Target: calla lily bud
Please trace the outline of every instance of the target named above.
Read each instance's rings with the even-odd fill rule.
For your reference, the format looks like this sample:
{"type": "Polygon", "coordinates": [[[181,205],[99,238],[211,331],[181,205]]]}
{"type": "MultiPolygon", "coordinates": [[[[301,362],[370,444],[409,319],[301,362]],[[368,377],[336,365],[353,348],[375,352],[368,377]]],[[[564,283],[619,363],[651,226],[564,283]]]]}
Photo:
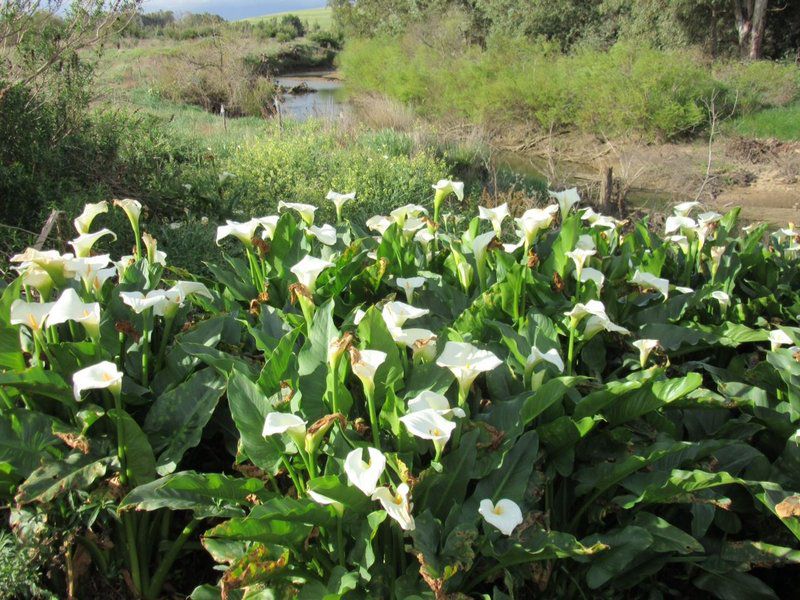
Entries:
{"type": "Polygon", "coordinates": [[[353,342],[354,336],[352,332],[347,332],[340,338],[335,338],[329,343],[327,356],[329,365],[332,370],[335,369],[341,357],[348,349],[353,342]]]}
{"type": "Polygon", "coordinates": [[[306,451],[310,454],[315,453],[323,440],[334,424],[338,422],[342,430],[346,425],[346,420],[343,414],[339,413],[334,413],[322,417],[308,428],[305,438],[305,445],[306,451]]]}

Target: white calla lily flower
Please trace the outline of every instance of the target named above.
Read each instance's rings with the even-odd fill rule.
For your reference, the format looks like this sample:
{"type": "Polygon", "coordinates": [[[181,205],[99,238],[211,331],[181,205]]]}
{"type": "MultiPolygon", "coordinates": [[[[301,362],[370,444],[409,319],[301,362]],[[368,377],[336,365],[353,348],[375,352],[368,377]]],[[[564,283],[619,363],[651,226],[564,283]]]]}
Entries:
{"type": "Polygon", "coordinates": [[[121,208],[126,214],[135,232],[138,232],[139,228],[139,222],[142,208],[142,204],[138,201],[133,199],[124,199],[122,200],[114,200],[113,202],[114,206],[121,208]]]}
{"type": "Polygon", "coordinates": [[[700,206],[700,203],[696,201],[688,201],[677,204],[673,207],[673,211],[675,215],[679,216],[684,217],[688,216],[693,209],[700,206]]]}
{"type": "Polygon", "coordinates": [[[271,216],[261,217],[255,219],[260,224],[263,229],[262,235],[262,239],[269,240],[273,238],[280,217],[277,215],[269,215],[271,216]]]}
{"type": "Polygon", "coordinates": [[[335,245],[337,240],[337,231],[331,224],[324,224],[320,227],[314,226],[313,225],[308,227],[308,231],[323,244],[329,246],[335,245]]]}
{"type": "Polygon", "coordinates": [[[280,201],[278,204],[278,212],[282,212],[282,210],[287,209],[293,210],[297,212],[306,225],[311,226],[314,221],[314,216],[318,207],[309,204],[286,202],[280,201]]]}
{"type": "Polygon", "coordinates": [[[436,340],[436,335],[431,331],[423,328],[395,329],[390,329],[390,333],[395,342],[405,347],[412,348],[419,342],[426,341],[432,339],[436,340]]]}
{"type": "Polygon", "coordinates": [[[378,500],[389,516],[397,522],[404,531],[412,531],[416,528],[414,518],[411,512],[411,505],[409,499],[409,488],[407,484],[403,483],[397,487],[395,494],[387,487],[383,486],[375,490],[371,497],[374,500],[378,500]]]}
{"type": "Polygon", "coordinates": [[[54,283],[49,274],[43,269],[34,264],[30,264],[26,267],[15,267],[22,277],[23,286],[31,287],[37,290],[42,298],[48,298],[53,287],[54,283]]]}
{"type": "Polygon", "coordinates": [[[213,299],[213,296],[206,286],[200,282],[184,281],[179,281],[171,288],[163,292],[168,302],[157,304],[154,308],[154,314],[168,317],[173,317],[181,306],[183,306],[188,296],[193,295],[203,296],[209,299],[213,299]]]}
{"type": "Polygon", "coordinates": [[[357,448],[348,453],[344,462],[344,470],[348,479],[349,484],[354,486],[361,490],[364,494],[369,496],[376,490],[377,484],[385,469],[386,463],[386,458],[380,450],[369,446],[367,450],[369,457],[367,463],[363,459],[363,448],[357,448]]]}
{"type": "Polygon", "coordinates": [[[571,258],[575,265],[575,276],[579,281],[583,281],[581,277],[585,262],[592,256],[596,255],[596,250],[577,247],[573,250],[565,253],[567,257],[571,258]]]}
{"type": "Polygon", "coordinates": [[[365,224],[367,228],[378,233],[382,237],[388,228],[394,223],[394,220],[388,217],[381,215],[375,215],[367,220],[365,224]]]}
{"type": "Polygon", "coordinates": [[[561,215],[562,222],[567,217],[572,207],[580,202],[580,197],[576,188],[575,187],[559,192],[548,191],[549,196],[557,201],[561,215]]]}
{"type": "Polygon", "coordinates": [[[73,224],[78,234],[81,235],[88,233],[94,219],[100,214],[108,212],[108,201],[101,201],[96,203],[88,203],[85,205],[81,215],[74,219],[73,224]]]}
{"type": "Polygon", "coordinates": [[[465,413],[460,407],[451,408],[448,399],[443,395],[429,390],[425,390],[407,402],[409,412],[414,412],[426,410],[433,410],[445,417],[452,415],[456,417],[466,417],[465,413]]]}
{"type": "Polygon", "coordinates": [[[385,304],[382,309],[382,316],[389,330],[398,329],[402,327],[408,319],[417,319],[430,313],[429,309],[421,309],[399,301],[393,301],[385,304]]]}
{"type": "Polygon", "coordinates": [[[586,321],[584,329],[584,339],[587,340],[594,336],[597,333],[601,331],[605,331],[627,335],[631,334],[629,330],[612,322],[607,316],[591,315],[586,321]]]}
{"type": "Polygon", "coordinates": [[[714,298],[719,303],[722,310],[725,311],[730,306],[731,300],[729,295],[725,292],[720,290],[715,291],[711,292],[710,297],[714,298]]]}
{"type": "Polygon", "coordinates": [[[243,222],[239,222],[227,220],[225,225],[217,227],[216,240],[216,244],[219,245],[220,241],[226,237],[231,236],[237,239],[248,248],[254,246],[252,241],[255,236],[256,231],[262,224],[259,219],[250,219],[249,221],[243,222]]]}
{"type": "Polygon", "coordinates": [[[37,266],[47,272],[55,285],[60,286],[64,285],[67,279],[73,278],[74,273],[70,268],[71,262],[75,259],[74,255],[70,253],[62,254],[54,250],[46,251],[42,251],[31,248],[27,248],[23,253],[12,256],[9,261],[13,263],[21,263],[20,267],[24,268],[32,264],[37,266]]]}
{"type": "Polygon", "coordinates": [[[640,339],[631,343],[639,352],[639,360],[641,368],[644,368],[650,355],[659,345],[659,341],[655,339],[640,339]]]}
{"type": "Polygon", "coordinates": [[[427,229],[422,229],[417,231],[414,237],[414,241],[416,241],[423,245],[425,248],[435,239],[435,235],[427,229]]]}
{"type": "Polygon", "coordinates": [[[489,523],[501,531],[504,535],[509,536],[518,525],[522,523],[523,519],[522,513],[520,508],[516,503],[509,499],[499,499],[496,504],[490,499],[485,499],[480,502],[478,513],[489,523]]]}
{"type": "Polygon", "coordinates": [[[574,327],[585,317],[589,315],[607,318],[605,307],[601,301],[597,300],[591,300],[586,303],[576,303],[572,310],[564,314],[570,318],[574,327]]]}
{"type": "Polygon", "coordinates": [[[553,348],[550,349],[545,352],[541,352],[537,347],[533,346],[529,355],[526,360],[526,370],[532,369],[537,365],[544,362],[549,364],[556,368],[559,372],[563,373],[565,368],[564,363],[557,349],[553,348]]]}
{"type": "Polygon", "coordinates": [[[480,373],[493,370],[501,365],[502,361],[490,351],[480,349],[468,343],[448,341],[442,353],[436,361],[437,366],[449,369],[458,381],[459,389],[459,403],[463,404],[466,400],[471,385],[480,373]]]}
{"type": "Polygon", "coordinates": [[[297,278],[299,283],[306,287],[313,294],[317,280],[322,271],[335,265],[331,262],[317,258],[307,254],[300,262],[293,266],[290,270],[297,278]]]}
{"type": "Polygon", "coordinates": [[[671,234],[679,231],[684,232],[694,232],[697,228],[697,223],[694,219],[684,216],[671,216],[666,219],[665,228],[665,234],[671,234]]]}
{"type": "Polygon", "coordinates": [[[22,299],[15,299],[10,306],[10,324],[15,325],[23,325],[29,328],[33,333],[37,333],[43,329],[46,325],[49,314],[55,302],[46,302],[42,303],[28,302],[22,299]]]}
{"type": "Polygon", "coordinates": [[[445,197],[452,192],[457,197],[459,201],[463,201],[464,195],[464,184],[465,183],[446,179],[442,179],[432,186],[435,191],[437,196],[441,194],[443,199],[445,197]]]}
{"type": "Polygon", "coordinates": [[[557,205],[551,205],[543,209],[535,208],[527,210],[521,217],[514,219],[522,233],[520,237],[524,238],[526,247],[530,247],[540,231],[549,228],[553,221],[555,213],[560,209],[557,205]]]}
{"type": "Polygon", "coordinates": [[[649,273],[641,271],[637,269],[629,282],[635,284],[641,288],[654,290],[661,294],[665,300],[668,299],[670,283],[667,279],[657,277],[649,273]]]}
{"type": "Polygon", "coordinates": [[[307,422],[298,416],[290,413],[270,412],[266,416],[262,432],[263,437],[287,434],[299,449],[303,448],[306,431],[307,422]]]}
{"type": "Polygon", "coordinates": [[[411,412],[403,416],[399,419],[410,433],[418,438],[432,441],[434,445],[437,457],[439,457],[456,426],[456,424],[444,418],[437,410],[431,409],[425,409],[411,412]]]}
{"type": "Polygon", "coordinates": [[[428,213],[427,209],[421,205],[413,204],[407,204],[391,211],[390,214],[391,219],[405,229],[405,224],[407,220],[413,219],[419,223],[415,230],[425,224],[417,218],[421,215],[427,215],[428,213]]]}
{"type": "Polygon", "coordinates": [[[375,350],[357,350],[351,346],[351,367],[354,374],[361,380],[367,394],[370,395],[374,390],[374,381],[377,370],[386,360],[387,354],[381,351],[375,350]]]}
{"type": "Polygon", "coordinates": [[[115,241],[117,238],[116,234],[109,229],[105,228],[95,232],[82,234],[68,243],[75,249],[75,254],[77,258],[88,257],[94,244],[101,238],[110,234],[115,241]]]}
{"type": "Polygon", "coordinates": [[[155,314],[163,314],[164,306],[170,301],[165,290],[151,290],[146,295],[139,291],[125,292],[120,292],[120,297],[125,304],[130,307],[136,314],[140,314],[149,309],[153,309],[155,314]]]}
{"type": "Polygon", "coordinates": [[[782,345],[790,345],[794,343],[792,339],[788,335],[786,332],[780,329],[770,330],[769,336],[769,340],[771,345],[771,351],[776,352],[782,345]]]}
{"type": "Polygon", "coordinates": [[[404,290],[406,297],[407,304],[412,304],[413,298],[414,290],[421,288],[425,285],[426,281],[425,277],[419,277],[401,278],[399,277],[394,281],[399,288],[404,290]]]}
{"type": "Polygon", "coordinates": [[[100,303],[84,303],[73,288],[66,288],[51,308],[47,321],[49,327],[69,321],[81,323],[90,337],[94,340],[99,339],[99,330],[101,315],[100,303]]]}
{"type": "Polygon", "coordinates": [[[309,487],[307,491],[308,496],[315,502],[324,506],[328,505],[333,507],[339,517],[343,515],[345,506],[342,503],[317,492],[309,487]]]}
{"type": "Polygon", "coordinates": [[[104,361],[78,371],[72,376],[73,384],[73,391],[76,402],[80,400],[81,392],[86,390],[95,389],[108,389],[116,398],[121,392],[123,375],[114,363],[109,361],[104,361]]]}
{"type": "Polygon", "coordinates": [[[510,215],[507,202],[495,207],[496,208],[479,207],[479,217],[480,219],[489,221],[492,225],[495,235],[499,237],[502,232],[502,223],[510,215]]]}
{"type": "MultiPolygon", "coordinates": [[[[604,284],[605,278],[604,274],[599,270],[589,267],[584,267],[581,273],[581,277],[580,281],[583,283],[590,281],[594,282],[598,292],[601,291],[604,284]]],[[[577,272],[575,274],[577,277],[577,272]]]]}
{"type": "Polygon", "coordinates": [[[357,193],[353,192],[344,194],[329,190],[325,198],[334,204],[338,221],[341,221],[341,214],[344,204],[355,199],[357,193]]]}

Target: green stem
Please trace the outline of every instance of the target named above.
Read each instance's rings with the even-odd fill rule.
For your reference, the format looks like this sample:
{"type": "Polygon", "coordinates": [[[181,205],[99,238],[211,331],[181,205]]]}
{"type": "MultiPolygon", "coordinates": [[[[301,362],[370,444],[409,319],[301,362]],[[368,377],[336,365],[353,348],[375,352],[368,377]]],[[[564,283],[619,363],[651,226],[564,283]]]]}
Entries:
{"type": "Polygon", "coordinates": [[[153,324],[153,320],[152,309],[146,309],[143,315],[142,347],[141,368],[141,382],[144,387],[148,387],[149,380],[150,360],[150,348],[153,324]]]}
{"type": "Polygon", "coordinates": [[[141,583],[141,575],[136,540],[137,539],[133,520],[134,515],[128,512],[124,512],[121,517],[123,522],[125,537],[125,544],[128,551],[131,573],[131,577],[134,589],[137,595],[141,592],[142,588],[141,583]]]}
{"type": "Polygon", "coordinates": [[[175,319],[174,315],[166,317],[164,330],[160,342],[158,355],[156,363],[156,371],[158,371],[162,368],[167,346],[171,335],[175,319]]]}
{"type": "Polygon", "coordinates": [[[140,260],[142,257],[142,252],[141,241],[140,228],[138,224],[133,227],[135,237],[136,255],[136,260],[140,260]]]}
{"type": "Polygon", "coordinates": [[[567,376],[572,375],[573,371],[574,346],[575,338],[575,334],[576,326],[571,323],[570,327],[569,336],[568,348],[567,365],[567,376]]]}
{"type": "Polygon", "coordinates": [[[148,588],[149,581],[149,568],[152,544],[149,536],[151,512],[144,512],[139,519],[137,530],[137,552],[140,559],[140,582],[142,591],[148,588]]]}
{"type": "Polygon", "coordinates": [[[344,567],[346,563],[345,562],[344,544],[343,533],[343,526],[342,524],[343,518],[341,515],[337,520],[337,529],[336,533],[337,545],[337,551],[338,561],[339,565],[344,567]]]}
{"type": "Polygon", "coordinates": [[[154,600],[158,598],[164,583],[165,579],[183,547],[200,522],[198,519],[192,519],[184,528],[178,538],[174,540],[167,551],[153,576],[152,580],[145,594],[145,600],[154,600]]]}
{"type": "Polygon", "coordinates": [[[375,405],[374,394],[374,389],[371,390],[365,387],[365,393],[367,401],[373,441],[375,448],[381,450],[379,435],[379,424],[375,405]]]}
{"type": "Polygon", "coordinates": [[[301,483],[300,479],[298,477],[295,469],[285,455],[284,450],[277,442],[274,437],[270,436],[269,438],[280,456],[282,462],[294,484],[297,491],[298,495],[304,494],[305,490],[301,483]]]}

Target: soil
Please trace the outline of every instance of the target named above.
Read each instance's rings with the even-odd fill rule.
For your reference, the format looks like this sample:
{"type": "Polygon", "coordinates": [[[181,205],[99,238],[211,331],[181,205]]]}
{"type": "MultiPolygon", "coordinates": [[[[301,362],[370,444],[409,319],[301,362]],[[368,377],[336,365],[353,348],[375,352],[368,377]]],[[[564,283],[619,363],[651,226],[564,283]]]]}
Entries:
{"type": "Polygon", "coordinates": [[[721,211],[740,206],[744,220],[783,224],[800,221],[800,142],[783,142],[775,140],[758,140],[719,134],[709,148],[708,141],[656,144],[632,140],[622,142],[602,140],[592,136],[569,133],[539,139],[532,143],[518,142],[513,135],[497,138],[499,147],[530,157],[532,165],[540,164],[540,169],[552,184],[561,185],[578,182],[599,184],[602,173],[610,166],[613,170],[616,187],[626,193],[628,202],[645,206],[698,199],[709,209],[721,211]]]}

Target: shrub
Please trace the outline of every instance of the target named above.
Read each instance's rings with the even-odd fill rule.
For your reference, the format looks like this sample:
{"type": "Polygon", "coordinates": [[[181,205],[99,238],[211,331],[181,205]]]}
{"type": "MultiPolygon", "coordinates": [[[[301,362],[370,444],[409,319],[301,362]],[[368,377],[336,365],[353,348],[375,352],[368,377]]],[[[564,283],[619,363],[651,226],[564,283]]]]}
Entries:
{"type": "Polygon", "coordinates": [[[258,215],[274,210],[279,200],[323,205],[322,219],[331,219],[332,212],[320,191],[331,189],[342,192],[357,191],[358,201],[350,214],[354,218],[366,217],[406,203],[419,203],[430,196],[430,182],[439,179],[439,174],[447,171],[445,162],[425,149],[410,153],[389,153],[374,145],[374,137],[361,138],[326,128],[317,121],[292,125],[285,134],[276,135],[267,142],[259,140],[244,145],[230,157],[225,168],[236,175],[233,185],[239,189],[242,201],[239,207],[243,214],[258,215]]]}
{"type": "Polygon", "coordinates": [[[542,129],[572,127],[603,135],[638,134],[650,139],[672,140],[703,128],[708,121],[710,103],[713,97],[717,110],[746,113],[764,106],[782,105],[797,97],[800,82],[796,68],[768,62],[757,62],[718,69],[717,75],[690,50],[657,50],[644,46],[617,44],[607,51],[585,49],[564,55],[553,44],[495,36],[488,41],[485,49],[458,43],[453,35],[428,43],[429,28],[400,37],[349,41],[338,60],[351,88],[356,90],[376,91],[410,104],[425,115],[437,117],[455,116],[490,125],[534,124],[542,129]]]}

